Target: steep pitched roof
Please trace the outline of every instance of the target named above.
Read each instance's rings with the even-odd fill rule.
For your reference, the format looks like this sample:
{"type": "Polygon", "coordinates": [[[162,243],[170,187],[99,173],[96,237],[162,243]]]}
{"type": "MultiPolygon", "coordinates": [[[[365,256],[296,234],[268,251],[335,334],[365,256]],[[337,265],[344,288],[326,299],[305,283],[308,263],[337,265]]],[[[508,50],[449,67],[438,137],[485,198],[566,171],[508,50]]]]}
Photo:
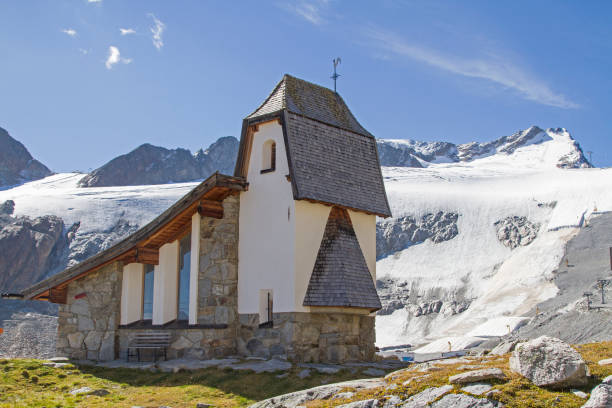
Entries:
{"type": "Polygon", "coordinates": [[[249,143],[248,130],[249,126],[260,121],[278,118],[283,125],[284,134],[294,199],[299,200],[311,200],[328,204],[333,204],[385,217],[391,216],[382,177],[375,138],[358,123],[341,97],[331,90],[291,76],[285,75],[264,103],[244,121],[240,147],[235,176],[245,176],[249,143]]]}
{"type": "Polygon", "coordinates": [[[283,110],[316,120],[333,126],[367,136],[373,136],[359,124],[339,94],[327,88],[285,74],[283,78],[260,107],[255,110],[247,119],[252,119],[283,110]]]}
{"type": "Polygon", "coordinates": [[[358,241],[349,215],[347,211],[338,207],[333,207],[330,213],[306,294],[303,302],[303,306],[352,307],[365,308],[376,311],[382,307],[374,283],[358,241]]]}

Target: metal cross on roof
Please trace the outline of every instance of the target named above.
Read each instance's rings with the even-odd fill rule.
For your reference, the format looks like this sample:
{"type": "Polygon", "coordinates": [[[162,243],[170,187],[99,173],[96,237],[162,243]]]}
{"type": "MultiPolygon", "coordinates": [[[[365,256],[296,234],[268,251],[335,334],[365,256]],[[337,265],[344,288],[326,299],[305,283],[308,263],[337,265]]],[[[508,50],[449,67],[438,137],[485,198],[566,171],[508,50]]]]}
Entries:
{"type": "Polygon", "coordinates": [[[333,75],[331,77],[334,81],[334,92],[337,93],[336,89],[336,85],[337,79],[340,75],[336,73],[336,68],[341,62],[341,61],[340,57],[336,57],[338,58],[333,59],[333,63],[334,71],[333,75]]]}

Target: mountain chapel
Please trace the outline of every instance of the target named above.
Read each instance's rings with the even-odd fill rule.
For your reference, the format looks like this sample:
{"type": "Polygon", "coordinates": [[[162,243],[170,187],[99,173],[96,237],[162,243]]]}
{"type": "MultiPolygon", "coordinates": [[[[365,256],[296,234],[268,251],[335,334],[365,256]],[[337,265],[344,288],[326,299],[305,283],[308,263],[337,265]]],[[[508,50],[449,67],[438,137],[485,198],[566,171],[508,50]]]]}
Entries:
{"type": "Polygon", "coordinates": [[[22,291],[23,298],[59,303],[57,353],[73,359],[103,361],[149,353],[154,357],[205,359],[233,356],[283,357],[299,362],[337,362],[373,359],[375,350],[374,313],[382,307],[376,291],[376,217],[390,217],[374,136],[360,125],[337,92],[285,74],[265,101],[243,121],[239,150],[234,175],[213,174],[150,223],[108,249],[22,291]],[[164,338],[168,347],[140,350],[147,338],[154,342],[164,338]]]}

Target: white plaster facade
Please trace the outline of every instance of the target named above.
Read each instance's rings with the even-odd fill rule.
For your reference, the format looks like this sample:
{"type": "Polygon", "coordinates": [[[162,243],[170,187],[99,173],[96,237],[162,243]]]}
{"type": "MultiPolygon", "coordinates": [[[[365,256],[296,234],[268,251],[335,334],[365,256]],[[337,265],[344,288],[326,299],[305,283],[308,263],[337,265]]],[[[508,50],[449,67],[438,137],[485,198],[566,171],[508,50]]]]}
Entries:
{"type": "MultiPolygon", "coordinates": [[[[294,201],[293,196],[282,129],[281,125],[274,121],[260,124],[253,137],[247,176],[249,190],[240,194],[238,310],[240,314],[262,313],[263,301],[261,294],[270,289],[273,294],[274,312],[310,312],[313,308],[302,306],[330,212],[331,206],[305,201],[294,201]],[[272,140],[276,143],[276,171],[260,173],[268,163],[267,148],[272,140]]],[[[376,276],[376,216],[354,211],[348,211],[368,267],[374,280],[376,276]]]]}
{"type": "Polygon", "coordinates": [[[273,290],[274,312],[289,312],[294,310],[295,301],[294,297],[295,221],[295,203],[293,199],[291,184],[287,177],[289,170],[283,137],[282,127],[276,122],[270,122],[259,125],[259,130],[254,134],[247,178],[250,190],[240,193],[238,261],[238,314],[259,313],[260,299],[260,289],[273,290]],[[274,171],[261,174],[264,163],[263,144],[272,139],[276,144],[276,165],[274,171]]]}

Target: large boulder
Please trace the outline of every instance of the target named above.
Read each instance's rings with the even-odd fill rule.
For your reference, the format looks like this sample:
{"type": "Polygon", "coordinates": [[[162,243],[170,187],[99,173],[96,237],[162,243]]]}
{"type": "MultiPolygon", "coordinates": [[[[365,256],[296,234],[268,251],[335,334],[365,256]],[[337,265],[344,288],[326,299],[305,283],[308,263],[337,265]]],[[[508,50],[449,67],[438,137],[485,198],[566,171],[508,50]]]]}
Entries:
{"type": "Polygon", "coordinates": [[[452,384],[464,384],[496,379],[506,379],[506,377],[502,370],[498,368],[486,368],[488,369],[483,369],[471,371],[455,375],[449,377],[449,382],[452,384]]]}
{"type": "Polygon", "coordinates": [[[527,378],[537,386],[548,386],[554,388],[579,387],[587,384],[588,368],[581,355],[568,344],[556,338],[542,336],[536,339],[517,345],[510,359],[510,369],[515,372],[527,378]]]}
{"type": "Polygon", "coordinates": [[[477,398],[463,394],[449,394],[429,406],[432,408],[494,408],[503,407],[504,405],[500,402],[487,399],[483,399],[477,398]]]}
{"type": "Polygon", "coordinates": [[[593,389],[590,396],[589,400],[581,408],[612,408],[612,385],[602,383],[593,389]]]}

